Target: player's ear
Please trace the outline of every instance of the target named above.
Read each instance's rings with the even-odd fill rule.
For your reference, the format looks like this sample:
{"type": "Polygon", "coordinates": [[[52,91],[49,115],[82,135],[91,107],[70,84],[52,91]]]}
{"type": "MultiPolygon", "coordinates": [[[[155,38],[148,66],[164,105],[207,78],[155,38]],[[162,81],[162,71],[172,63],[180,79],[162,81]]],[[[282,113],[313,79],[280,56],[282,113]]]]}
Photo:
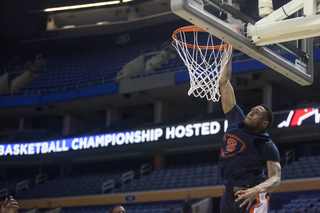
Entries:
{"type": "Polygon", "coordinates": [[[266,120],[262,122],[262,124],[264,128],[265,129],[266,129],[269,123],[270,122],[266,120]]]}

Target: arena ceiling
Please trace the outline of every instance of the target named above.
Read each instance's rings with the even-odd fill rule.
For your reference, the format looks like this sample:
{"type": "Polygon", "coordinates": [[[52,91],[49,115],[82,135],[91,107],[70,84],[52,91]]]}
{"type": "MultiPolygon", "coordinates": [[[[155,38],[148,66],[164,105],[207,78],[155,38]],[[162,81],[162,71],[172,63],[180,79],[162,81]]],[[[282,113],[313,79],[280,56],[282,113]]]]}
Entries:
{"type": "MultiPolygon", "coordinates": [[[[28,40],[44,38],[49,13],[42,12],[47,8],[66,6],[84,4],[111,1],[109,0],[31,0],[2,0],[0,4],[1,36],[0,34],[1,41],[16,40],[28,40]]],[[[121,6],[127,5],[132,6],[144,3],[150,3],[145,9],[141,8],[139,9],[144,11],[144,15],[150,15],[159,11],[159,8],[164,7],[169,11],[169,0],[133,0],[133,1],[116,5],[99,7],[99,9],[108,8],[119,8],[111,12],[119,15],[121,6]]],[[[232,0],[238,4],[242,11],[256,20],[259,20],[257,4],[259,0],[232,0]]],[[[92,19],[97,19],[97,17],[93,18],[99,13],[96,9],[89,8],[89,9],[76,10],[82,14],[77,16],[70,11],[63,15],[69,17],[70,15],[77,18],[84,23],[89,20],[88,15],[89,11],[94,11],[90,15],[92,19]]],[[[274,2],[274,8],[277,8],[281,5],[289,1],[290,0],[279,0],[274,2]]],[[[64,21],[66,27],[68,24],[68,19],[65,16],[64,21]]],[[[154,21],[164,18],[159,18],[151,21],[151,24],[158,23],[154,21]]],[[[162,20],[165,21],[169,21],[172,19],[162,20]]],[[[63,14],[59,16],[62,18],[63,14]]]]}
{"type": "MultiPolygon", "coordinates": [[[[70,0],[66,1],[58,0],[48,0],[44,1],[40,0],[4,0],[0,2],[1,33],[0,38],[2,43],[6,43],[10,41],[19,42],[19,41],[38,40],[50,38],[57,36],[57,33],[52,35],[46,33],[47,22],[53,15],[57,23],[63,26],[78,25],[86,25],[90,24],[90,20],[93,24],[102,23],[106,19],[113,21],[117,19],[122,20],[121,16],[125,16],[128,11],[129,7],[142,4],[146,6],[140,6],[140,13],[143,13],[143,16],[149,16],[155,13],[170,11],[169,0],[136,0],[126,3],[122,3],[117,5],[113,5],[83,9],[63,11],[61,12],[44,12],[44,9],[58,7],[84,4],[100,2],[107,2],[100,0],[70,0]]],[[[101,29],[95,30],[90,34],[98,34],[119,31],[118,27],[114,27],[106,30],[101,29]]],[[[172,17],[170,18],[160,18],[152,20],[150,19],[148,25],[153,24],[160,23],[163,21],[171,21],[172,17]]],[[[147,24],[146,23],[142,23],[134,24],[136,29],[137,28],[147,24]]],[[[78,30],[77,32],[70,36],[81,35],[82,31],[78,30]]],[[[85,32],[83,35],[87,35],[85,32]]]]}

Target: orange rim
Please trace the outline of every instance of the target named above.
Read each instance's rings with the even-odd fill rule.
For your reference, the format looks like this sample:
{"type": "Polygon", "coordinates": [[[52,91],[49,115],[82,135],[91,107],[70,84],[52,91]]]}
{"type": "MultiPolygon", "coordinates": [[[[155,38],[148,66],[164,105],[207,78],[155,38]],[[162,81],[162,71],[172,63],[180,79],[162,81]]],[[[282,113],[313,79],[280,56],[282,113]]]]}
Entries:
{"type": "Polygon", "coordinates": [[[190,25],[192,26],[188,26],[180,28],[174,31],[172,37],[174,41],[179,43],[181,45],[187,46],[188,48],[195,49],[199,48],[203,50],[212,50],[214,49],[219,50],[224,50],[229,47],[229,44],[218,45],[212,46],[201,46],[184,43],[176,38],[176,35],[181,32],[192,32],[196,31],[201,32],[208,32],[195,25],[190,25]]]}

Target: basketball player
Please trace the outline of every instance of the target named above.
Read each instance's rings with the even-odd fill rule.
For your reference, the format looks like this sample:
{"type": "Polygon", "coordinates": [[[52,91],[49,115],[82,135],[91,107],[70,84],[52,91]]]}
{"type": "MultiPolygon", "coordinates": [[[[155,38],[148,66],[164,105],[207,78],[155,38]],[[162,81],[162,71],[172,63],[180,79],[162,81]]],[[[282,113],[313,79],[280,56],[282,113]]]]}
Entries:
{"type": "Polygon", "coordinates": [[[236,103],[235,95],[230,81],[231,77],[232,54],[229,60],[225,56],[222,63],[227,63],[221,75],[220,85],[221,99],[222,107],[228,121],[228,127],[223,139],[219,162],[219,167],[222,179],[226,188],[226,191],[221,199],[220,208],[220,213],[230,213],[234,212],[241,213],[268,213],[270,193],[279,186],[281,177],[280,155],[276,146],[265,131],[266,128],[270,127],[273,121],[273,113],[267,106],[263,104],[253,107],[249,113],[245,116],[243,112],[236,103]],[[268,179],[265,181],[265,175],[263,171],[266,167],[268,170],[268,179]]]}
{"type": "Polygon", "coordinates": [[[18,204],[16,200],[15,201],[11,195],[8,200],[8,198],[7,197],[1,206],[1,213],[18,213],[19,208],[18,204]]]}
{"type": "Polygon", "coordinates": [[[126,213],[125,209],[123,209],[125,208],[120,205],[116,205],[114,206],[110,209],[109,213],[126,213]]]}

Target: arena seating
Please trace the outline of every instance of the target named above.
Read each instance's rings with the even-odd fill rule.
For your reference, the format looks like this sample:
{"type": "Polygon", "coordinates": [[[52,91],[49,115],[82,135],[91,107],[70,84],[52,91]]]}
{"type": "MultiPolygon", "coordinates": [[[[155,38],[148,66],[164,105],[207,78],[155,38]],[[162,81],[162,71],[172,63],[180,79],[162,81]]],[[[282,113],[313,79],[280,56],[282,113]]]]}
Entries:
{"type": "MultiPolygon", "coordinates": [[[[144,42],[129,46],[125,46],[115,49],[103,52],[95,51],[72,54],[71,53],[61,54],[47,58],[46,71],[41,75],[23,88],[19,92],[4,94],[1,95],[36,95],[42,93],[50,93],[78,88],[113,82],[116,75],[122,68],[127,63],[141,54],[160,51],[162,44],[171,42],[171,36],[167,36],[161,39],[157,38],[146,38],[144,42]]],[[[160,67],[155,69],[153,74],[176,71],[187,70],[182,61],[178,55],[177,57],[164,64],[160,67]]],[[[0,67],[3,71],[7,66],[7,71],[10,71],[10,67],[20,67],[22,69],[24,62],[12,63],[13,55],[0,55],[0,67]]],[[[240,52],[234,52],[234,60],[241,60],[246,58],[244,54],[240,52]]],[[[315,49],[320,48],[320,44],[315,42],[314,47],[315,49]]],[[[149,73],[148,74],[133,76],[134,77],[139,77],[151,74],[149,73]]],[[[271,49],[277,48],[276,45],[270,45],[271,49]]],[[[206,43],[206,39],[202,39],[202,43],[206,43]]],[[[171,31],[166,34],[171,35],[171,31]]]]}
{"type": "Polygon", "coordinates": [[[2,196],[1,194],[1,199],[3,199],[9,195],[9,194],[13,194],[15,191],[16,186],[19,181],[20,183],[20,180],[13,180],[7,181],[4,180],[0,181],[0,187],[1,191],[3,189],[7,189],[7,193],[2,196]]]}
{"type": "Polygon", "coordinates": [[[308,194],[310,195],[300,194],[297,199],[292,199],[289,204],[284,204],[281,210],[278,210],[278,213],[298,213],[296,212],[305,213],[315,213],[320,212],[320,194],[308,194]]]}
{"type": "Polygon", "coordinates": [[[43,184],[41,184],[27,191],[16,194],[15,198],[20,199],[37,198],[58,197],[74,196],[87,195],[98,194],[101,189],[101,184],[106,180],[117,178],[117,175],[103,175],[99,176],[97,175],[95,176],[79,177],[67,178],[57,179],[49,181],[43,184]]]}
{"type": "MultiPolygon", "coordinates": [[[[142,51],[152,50],[153,52],[160,51],[161,44],[169,41],[168,39],[166,40],[162,40],[145,42],[143,45],[139,44],[132,46],[125,46],[114,51],[96,52],[87,52],[75,54],[68,53],[53,57],[47,59],[46,68],[45,72],[24,87],[18,92],[14,93],[14,95],[34,95],[42,93],[50,93],[67,90],[96,85],[103,84],[110,82],[114,82],[116,74],[120,71],[125,64],[142,54],[142,51]]],[[[158,68],[155,72],[167,72],[177,70],[183,66],[183,62],[177,57],[173,59],[162,68],[158,68]]]]}
{"type": "Polygon", "coordinates": [[[101,186],[103,182],[110,180],[114,180],[116,188],[114,189],[114,193],[138,191],[144,191],[182,188],[207,186],[214,185],[222,185],[217,164],[208,163],[201,165],[182,168],[171,168],[153,172],[140,178],[140,171],[136,172],[136,178],[130,184],[123,184],[122,176],[123,172],[120,172],[116,174],[108,174],[80,176],[71,177],[54,179],[55,180],[49,180],[44,183],[31,188],[26,191],[22,191],[14,196],[18,199],[30,199],[39,198],[56,197],[77,196],[86,195],[101,194],[101,186]]]}
{"type": "Polygon", "coordinates": [[[133,182],[133,183],[122,188],[116,189],[116,192],[144,191],[182,188],[197,187],[216,185],[222,185],[222,182],[219,173],[217,164],[213,164],[209,162],[203,165],[192,166],[181,168],[170,168],[159,171],[156,171],[151,174],[133,182]]]}
{"type": "MultiPolygon", "coordinates": [[[[47,60],[45,72],[38,77],[17,92],[5,94],[1,95],[11,95],[20,96],[44,94],[97,85],[104,84],[115,81],[116,74],[120,71],[125,64],[142,54],[146,55],[146,59],[153,53],[155,54],[160,51],[163,45],[171,46],[171,28],[169,26],[166,32],[161,32],[166,35],[160,38],[158,37],[148,37],[142,42],[138,42],[133,45],[119,46],[115,49],[111,48],[104,51],[98,50],[83,51],[78,53],[63,53],[45,58],[47,60]]],[[[136,75],[133,78],[161,73],[186,70],[186,68],[179,56],[177,56],[161,66],[156,68],[154,72],[136,75]]],[[[244,54],[240,52],[235,54],[235,60],[241,59],[244,54]]],[[[26,61],[19,61],[12,65],[14,66],[23,66],[26,61]]],[[[1,63],[1,57],[0,60],[0,66],[5,67],[9,65],[4,62],[4,59],[1,63]]],[[[198,41],[207,44],[207,36],[198,41]]],[[[216,40],[217,44],[219,44],[220,40],[216,40]]],[[[152,31],[152,26],[149,30],[152,31]]],[[[22,68],[18,70],[23,70],[22,68]]]]}
{"type": "Polygon", "coordinates": [[[304,178],[319,177],[320,175],[320,170],[319,166],[320,160],[320,156],[311,156],[309,157],[301,157],[300,156],[299,161],[294,162],[289,166],[283,169],[282,170],[282,180],[291,179],[304,178]]]}
{"type": "MultiPolygon", "coordinates": [[[[141,170],[135,169],[132,179],[127,184],[123,179],[122,175],[129,170],[124,170],[116,172],[106,172],[101,174],[81,175],[75,175],[63,178],[58,178],[46,181],[43,183],[36,186],[34,182],[29,179],[29,189],[25,191],[22,191],[14,196],[18,199],[31,199],[38,198],[59,197],[76,196],[101,194],[101,188],[103,183],[109,180],[114,180],[114,188],[105,192],[106,193],[117,193],[141,191],[149,191],[184,188],[197,187],[201,187],[217,185],[223,185],[219,174],[217,162],[210,162],[194,164],[170,166],[162,170],[149,173],[149,172],[141,178],[141,170]]],[[[298,160],[300,161],[293,162],[292,165],[282,170],[282,180],[305,178],[320,177],[319,169],[318,165],[319,165],[320,156],[313,156],[309,157],[303,157],[298,160]]],[[[15,184],[19,181],[12,181],[14,182],[0,184],[3,188],[8,187],[11,192],[15,190],[15,184]]]]}
{"type": "Polygon", "coordinates": [[[106,172],[101,174],[85,175],[75,175],[69,176],[62,178],[57,178],[52,180],[48,180],[43,183],[33,187],[26,191],[19,192],[14,196],[18,199],[30,199],[41,198],[58,197],[77,196],[88,195],[101,194],[102,192],[101,187],[103,183],[109,180],[114,180],[115,185],[121,185],[121,175],[126,171],[122,171],[114,172],[115,173],[106,172]]]}
{"type": "MultiPolygon", "coordinates": [[[[120,48],[113,52],[109,51],[103,52],[96,52],[77,54],[69,54],[61,55],[57,57],[49,58],[46,67],[46,71],[41,75],[23,88],[14,95],[33,95],[46,93],[50,93],[73,89],[114,82],[116,74],[120,71],[125,64],[137,57],[142,53],[147,53],[147,51],[151,51],[155,52],[160,51],[161,44],[170,42],[170,38],[161,40],[145,42],[143,45],[139,44],[135,46],[120,48]]],[[[131,78],[133,78],[162,73],[187,70],[179,56],[177,54],[176,58],[170,59],[168,63],[164,63],[161,67],[156,68],[155,72],[136,75],[131,78]]],[[[234,60],[239,60],[244,59],[244,54],[240,52],[234,52],[234,60]]],[[[320,45],[315,45],[316,49],[320,45]]]]}
{"type": "MultiPolygon", "coordinates": [[[[168,201],[152,203],[131,204],[127,204],[123,206],[125,207],[127,213],[167,213],[172,205],[174,208],[174,213],[180,213],[182,209],[183,205],[183,200],[179,200],[177,201],[168,201]]],[[[63,208],[62,213],[104,213],[108,212],[112,205],[108,205],[104,206],[84,207],[77,207],[63,208]]]]}

